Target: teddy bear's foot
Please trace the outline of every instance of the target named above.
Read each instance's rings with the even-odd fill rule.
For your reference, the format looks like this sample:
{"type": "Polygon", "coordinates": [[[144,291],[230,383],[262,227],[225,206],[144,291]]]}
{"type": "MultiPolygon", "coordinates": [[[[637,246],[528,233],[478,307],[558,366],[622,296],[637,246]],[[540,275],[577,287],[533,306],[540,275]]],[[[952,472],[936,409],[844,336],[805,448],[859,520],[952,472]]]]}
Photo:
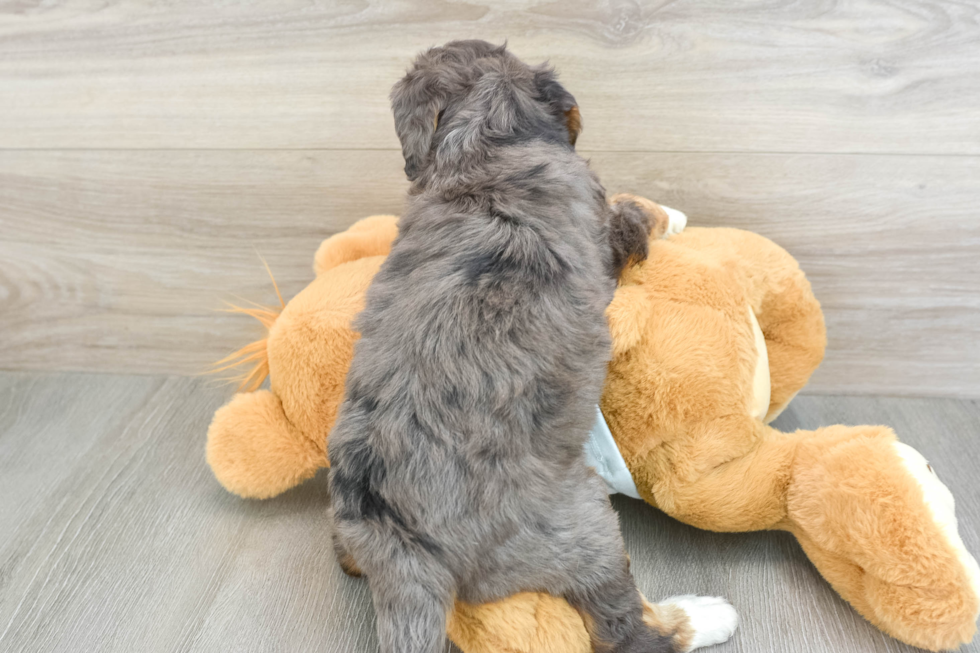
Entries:
{"type": "Polygon", "coordinates": [[[953,495],[940,480],[926,459],[912,447],[896,441],[892,443],[892,449],[921,492],[921,501],[925,508],[923,512],[936,527],[930,530],[934,545],[929,553],[933,558],[919,557],[907,560],[898,559],[893,563],[896,572],[871,575],[867,581],[867,597],[878,619],[896,634],[916,645],[934,650],[952,649],[972,638],[980,611],[980,568],[974,558],[966,549],[959,535],[953,495]]]}
{"type": "Polygon", "coordinates": [[[823,434],[838,441],[830,445],[802,448],[797,454],[797,469],[788,502],[789,526],[824,577],[866,618],[887,633],[911,645],[935,651],[953,649],[972,640],[980,607],[980,569],[959,538],[951,493],[934,474],[925,459],[911,447],[897,442],[892,432],[882,427],[831,427],[823,434]]]}
{"type": "Polygon", "coordinates": [[[977,611],[974,615],[974,622],[980,615],[980,566],[972,555],[967,550],[958,532],[958,523],[955,514],[955,502],[951,491],[941,481],[931,466],[922,454],[910,446],[900,442],[894,442],[893,447],[905,468],[918,484],[922,491],[925,504],[932,518],[949,549],[953,551],[964,571],[973,594],[977,599],[977,611]]]}
{"type": "Polygon", "coordinates": [[[736,611],[725,599],[718,597],[685,595],[669,598],[655,605],[645,602],[644,619],[651,627],[665,635],[671,636],[674,649],[680,653],[687,653],[696,649],[721,643],[729,639],[737,628],[738,618],[736,611]]]}
{"type": "Polygon", "coordinates": [[[966,550],[958,531],[958,524],[955,514],[955,503],[952,493],[941,481],[924,456],[912,447],[896,441],[893,446],[906,469],[915,479],[922,490],[925,503],[942,535],[969,577],[974,593],[980,598],[980,566],[972,555],[966,550]]]}

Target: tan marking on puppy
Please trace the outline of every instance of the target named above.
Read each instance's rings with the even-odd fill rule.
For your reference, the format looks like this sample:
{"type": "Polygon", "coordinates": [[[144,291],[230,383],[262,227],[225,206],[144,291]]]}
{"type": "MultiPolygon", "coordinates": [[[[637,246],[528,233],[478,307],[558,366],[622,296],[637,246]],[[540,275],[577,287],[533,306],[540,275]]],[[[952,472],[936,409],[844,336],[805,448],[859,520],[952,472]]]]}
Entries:
{"type": "Polygon", "coordinates": [[[687,613],[678,606],[670,604],[651,604],[643,597],[644,608],[643,615],[643,622],[663,636],[670,638],[675,651],[690,651],[694,633],[687,613]]]}
{"type": "Polygon", "coordinates": [[[362,571],[350,553],[342,544],[335,530],[332,536],[332,540],[334,552],[339,565],[344,573],[352,577],[358,578],[362,576],[362,571]]]}
{"type": "Polygon", "coordinates": [[[348,553],[338,557],[338,562],[343,572],[349,576],[356,578],[360,578],[363,574],[362,570],[359,567],[352,556],[348,553]]]}
{"type": "Polygon", "coordinates": [[[577,106],[573,106],[572,108],[565,112],[566,125],[569,135],[570,144],[574,146],[582,127],[581,115],[577,106]]]}
{"type": "Polygon", "coordinates": [[[610,653],[612,650],[612,643],[603,640],[597,636],[595,623],[593,618],[587,611],[576,608],[576,611],[581,618],[585,626],[586,632],[588,633],[593,653],[610,653]]]}

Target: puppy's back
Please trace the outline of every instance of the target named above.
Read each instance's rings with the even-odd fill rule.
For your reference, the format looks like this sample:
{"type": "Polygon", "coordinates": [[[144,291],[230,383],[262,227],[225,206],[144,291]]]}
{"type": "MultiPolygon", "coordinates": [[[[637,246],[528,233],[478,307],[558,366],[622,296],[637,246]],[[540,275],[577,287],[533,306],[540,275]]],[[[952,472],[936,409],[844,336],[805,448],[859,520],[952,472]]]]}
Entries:
{"type": "Polygon", "coordinates": [[[596,203],[604,200],[602,190],[581,160],[563,148],[536,143],[499,151],[492,173],[470,194],[423,193],[414,198],[400,225],[400,234],[370,289],[356,328],[361,332],[347,382],[347,398],[329,442],[335,468],[344,467],[346,451],[364,450],[374,466],[373,477],[363,482],[407,522],[424,514],[438,521],[458,519],[491,488],[512,493],[530,473],[558,478],[578,458],[603,377],[609,345],[603,312],[614,287],[604,272],[605,260],[596,203]]]}

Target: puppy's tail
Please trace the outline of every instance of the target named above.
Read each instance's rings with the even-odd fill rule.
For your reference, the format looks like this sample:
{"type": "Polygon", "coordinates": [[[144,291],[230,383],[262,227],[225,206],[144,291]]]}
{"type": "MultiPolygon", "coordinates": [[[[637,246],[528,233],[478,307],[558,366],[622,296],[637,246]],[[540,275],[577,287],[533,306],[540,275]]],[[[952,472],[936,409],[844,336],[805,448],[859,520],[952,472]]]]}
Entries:
{"type": "Polygon", "coordinates": [[[268,344],[268,334],[285,307],[279,288],[266,261],[261,259],[269,275],[279,301],[280,307],[269,307],[251,303],[253,307],[244,307],[229,303],[224,312],[248,315],[259,321],[267,331],[265,337],[248,344],[222,359],[214,363],[208,371],[210,375],[241,368],[238,373],[224,379],[229,382],[238,384],[237,392],[252,392],[258,389],[269,375],[268,344]]]}

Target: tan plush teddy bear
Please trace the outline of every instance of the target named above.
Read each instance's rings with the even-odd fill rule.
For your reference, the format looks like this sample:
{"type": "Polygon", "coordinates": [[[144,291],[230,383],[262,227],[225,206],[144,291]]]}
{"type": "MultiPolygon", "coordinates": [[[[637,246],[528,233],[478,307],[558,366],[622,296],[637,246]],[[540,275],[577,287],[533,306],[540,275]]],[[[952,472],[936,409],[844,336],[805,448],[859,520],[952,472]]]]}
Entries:
{"type": "MultiPolygon", "coordinates": [[[[883,426],[835,426],[786,434],[767,426],[805,384],[822,358],[825,345],[824,318],[802,272],[792,256],[764,237],[740,230],[694,228],[659,239],[669,228],[669,212],[644,199],[657,224],[646,262],[625,271],[608,314],[614,350],[588,455],[612,489],[639,497],[685,523],[716,531],[786,530],[794,534],[819,571],[865,618],[896,639],[931,650],[951,649],[971,640],[980,608],[980,570],[959,539],[951,495],[922,457],[883,426]]],[[[268,337],[239,351],[254,366],[247,389],[217,411],[208,433],[207,459],[219,481],[230,491],[248,498],[270,498],[310,478],[327,463],[325,442],[343,395],[343,384],[357,335],[349,327],[397,232],[397,218],[375,215],[324,241],[315,256],[316,279],[278,312],[249,311],[269,326],[268,337]],[[268,373],[270,390],[256,390],[268,373]]],[[[526,592],[486,606],[457,603],[448,621],[449,636],[467,653],[585,653],[591,649],[582,619],[562,599],[526,592]]],[[[698,645],[676,608],[647,606],[682,651],[698,645]]]]}

